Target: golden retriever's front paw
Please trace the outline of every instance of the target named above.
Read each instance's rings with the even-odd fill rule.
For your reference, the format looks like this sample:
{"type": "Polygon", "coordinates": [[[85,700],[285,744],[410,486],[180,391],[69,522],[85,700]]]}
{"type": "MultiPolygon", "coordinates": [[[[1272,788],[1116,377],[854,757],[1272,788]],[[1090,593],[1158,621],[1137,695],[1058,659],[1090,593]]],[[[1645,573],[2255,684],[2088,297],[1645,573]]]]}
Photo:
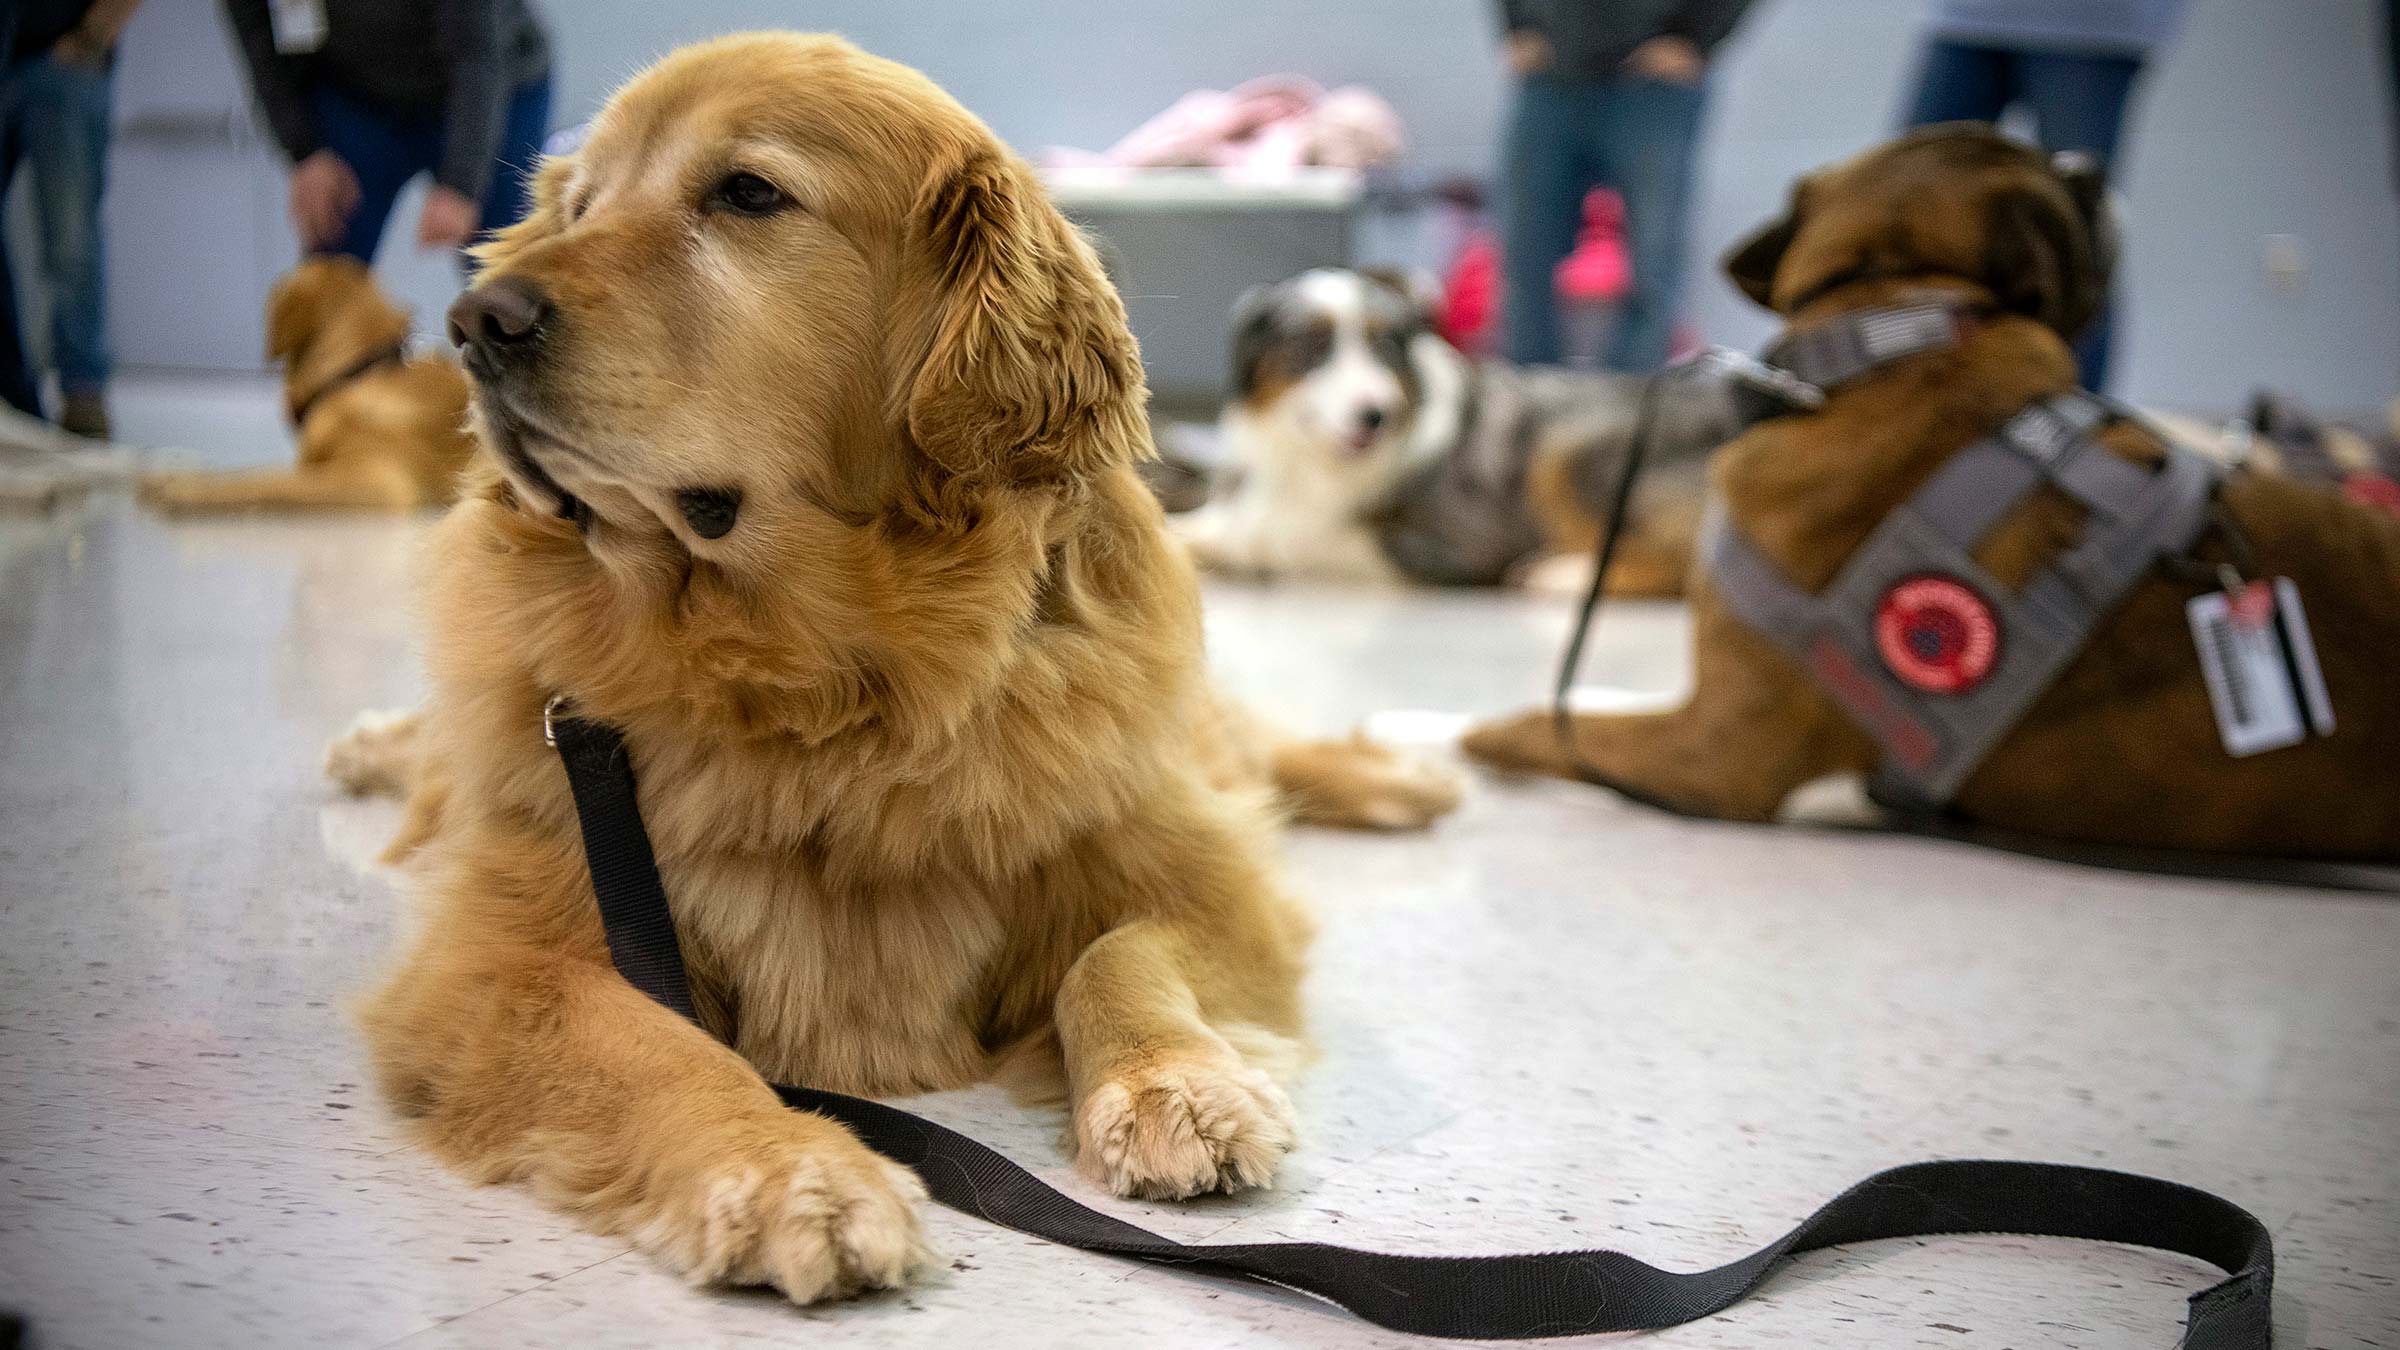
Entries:
{"type": "Polygon", "coordinates": [[[1197,568],[1204,572],[1257,581],[1268,580],[1270,573],[1256,548],[1219,510],[1205,506],[1193,512],[1168,518],[1169,536],[1181,543],[1197,568]]]}
{"type": "Polygon", "coordinates": [[[1316,824],[1392,831],[1423,829],[1458,807],[1464,790],[1460,777],[1452,768],[1399,752],[1360,733],[1346,740],[1294,743],[1275,748],[1273,777],[1300,820],[1316,824]]]}
{"type": "Polygon", "coordinates": [[[1278,1163],[1296,1142],[1296,1123],[1289,1097],[1266,1075],[1227,1053],[1221,1057],[1171,1056],[1151,1066],[1109,1077],[1087,1096],[1077,1114],[1078,1162],[1117,1195],[1161,1199],[1270,1186],[1278,1163]]]}
{"type": "Polygon", "coordinates": [[[1463,788],[1458,774],[1444,766],[1399,753],[1362,776],[1352,806],[1357,822],[1370,828],[1397,830],[1422,830],[1459,807],[1463,788]]]}
{"type": "Polygon", "coordinates": [[[413,710],[370,710],[360,713],[346,730],[326,747],[325,773],[350,794],[403,793],[408,789],[414,767],[417,715],[413,710]]]}
{"type": "Polygon", "coordinates": [[[936,1262],[916,1212],[926,1193],[915,1174],[845,1137],[782,1142],[741,1150],[743,1156],[707,1165],[692,1178],[669,1184],[670,1198],[633,1234],[639,1243],[697,1284],[771,1285],[799,1304],[844,1297],[869,1289],[897,1287],[936,1262]]]}

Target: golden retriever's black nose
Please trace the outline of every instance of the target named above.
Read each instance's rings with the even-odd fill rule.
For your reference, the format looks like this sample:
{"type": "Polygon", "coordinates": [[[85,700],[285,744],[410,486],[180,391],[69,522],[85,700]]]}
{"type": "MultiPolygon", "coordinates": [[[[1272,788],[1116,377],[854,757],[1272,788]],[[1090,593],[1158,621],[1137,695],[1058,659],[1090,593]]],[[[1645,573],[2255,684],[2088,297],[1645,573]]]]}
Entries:
{"type": "Polygon", "coordinates": [[[531,283],[515,277],[503,277],[476,286],[461,294],[447,312],[449,337],[456,347],[489,355],[502,348],[516,347],[536,339],[550,308],[546,296],[531,283]]]}

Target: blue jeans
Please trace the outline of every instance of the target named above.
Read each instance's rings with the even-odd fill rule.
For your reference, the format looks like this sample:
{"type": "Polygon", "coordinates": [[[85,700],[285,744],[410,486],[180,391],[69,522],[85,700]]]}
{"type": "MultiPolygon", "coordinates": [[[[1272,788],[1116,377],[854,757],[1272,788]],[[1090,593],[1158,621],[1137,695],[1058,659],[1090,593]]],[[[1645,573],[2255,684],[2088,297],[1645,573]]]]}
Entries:
{"type": "MultiPolygon", "coordinates": [[[[371,264],[396,196],[413,177],[434,170],[443,154],[444,120],[440,113],[399,115],[321,84],[311,91],[321,140],[350,166],[360,185],[360,202],[346,222],[344,235],[325,251],[347,254],[371,264]]],[[[551,96],[551,83],[546,78],[521,86],[511,95],[491,179],[482,198],[480,228],[487,233],[515,222],[528,209],[530,182],[547,128],[551,96]]]]}
{"type": "MultiPolygon", "coordinates": [[[[1917,126],[1950,121],[1998,121],[2010,106],[2021,104],[2032,114],[2041,144],[2052,151],[2079,151],[2093,156],[2106,171],[2113,169],[2125,112],[2143,63],[2137,57],[2118,55],[2082,55],[2014,50],[1936,40],[1927,49],[1908,125],[1917,126]]],[[[2076,341],[2080,378],[2086,388],[2101,390],[2108,376],[2113,302],[2076,341]]]]}
{"type": "Polygon", "coordinates": [[[110,133],[111,74],[39,56],[10,65],[0,86],[0,196],[4,196],[20,164],[31,167],[40,245],[40,269],[50,301],[52,325],[51,353],[65,393],[100,393],[107,384],[111,363],[107,331],[101,210],[110,133]]]}
{"type": "Polygon", "coordinates": [[[1632,279],[1604,365],[1613,370],[1647,372],[1665,363],[1683,286],[1688,202],[1698,133],[1706,100],[1704,85],[1679,85],[1626,76],[1569,80],[1536,73],[1519,82],[1505,142],[1501,218],[1504,283],[1504,354],[1519,364],[1556,364],[1561,350],[1554,272],[1576,245],[1585,195],[1598,184],[1614,188],[1624,201],[1632,279]]]}

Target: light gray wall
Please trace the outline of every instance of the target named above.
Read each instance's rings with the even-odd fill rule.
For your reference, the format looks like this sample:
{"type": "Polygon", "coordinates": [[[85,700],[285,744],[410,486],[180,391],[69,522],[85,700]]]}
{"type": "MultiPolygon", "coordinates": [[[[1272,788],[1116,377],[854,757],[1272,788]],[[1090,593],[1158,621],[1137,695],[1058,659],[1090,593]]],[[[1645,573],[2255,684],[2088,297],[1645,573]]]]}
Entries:
{"type": "MultiPolygon", "coordinates": [[[[2322,408],[2370,409],[2400,393],[2400,209],[2375,15],[2378,0],[2192,0],[2185,31],[2147,80],[2130,134],[2123,181],[2130,234],[2117,387],[2143,402],[2209,411],[2231,409],[2255,383],[2287,387],[2322,408]],[[2308,268],[2297,294],[2271,289],[2262,257],[2267,235],[2296,237],[2308,268]]],[[[842,32],[875,52],[922,67],[1023,151],[1058,143],[1100,148],[1184,90],[1293,69],[1329,85],[1367,82],[1400,108],[1419,165],[1487,171],[1504,100],[1491,6],[1472,0],[1199,0],[1135,5],[1066,0],[953,5],[865,0],[695,0],[672,6],[648,0],[551,0],[561,48],[562,110],[594,107],[614,81],[680,41],[742,27],[811,26],[842,32]]],[[[1761,0],[1721,63],[1693,238],[1708,259],[1778,208],[1792,176],[1876,141],[1889,131],[1912,73],[1924,0],[1761,0]]],[[[1708,269],[1700,270],[1690,299],[1695,320],[1710,339],[1754,345],[1770,324],[1708,269]]]]}
{"type": "MultiPolygon", "coordinates": [[[[2201,410],[2227,410],[2255,383],[2281,384],[2323,408],[2370,409],[2400,390],[2400,218],[2372,0],[2193,0],[2186,32],[2149,79],[2130,135],[2125,186],[2131,229],[2119,390],[2142,401],[2201,410]],[[2296,292],[2270,287],[2262,255],[2268,235],[2294,236],[2307,266],[2296,292]]],[[[793,26],[840,30],[877,52],[923,67],[1024,151],[1055,143],[1101,147],[1184,90],[1283,69],[1379,88],[1406,117],[1419,166],[1487,170],[1504,97],[1489,7],[1474,0],[1192,0],[1128,5],[1089,0],[900,4],[885,0],[543,0],[557,39],[561,122],[587,115],[613,84],[681,41],[744,27],[793,26]]],[[[1708,258],[1776,208],[1792,175],[1884,135],[1910,74],[1922,0],[1763,0],[1720,64],[1694,244],[1708,258]]],[[[254,175],[275,173],[261,148],[229,147],[209,176],[226,184],[205,205],[145,183],[121,149],[110,225],[125,275],[141,277],[140,324],[186,322],[205,332],[256,331],[223,282],[177,283],[176,252],[288,254],[288,234],[261,202],[254,175]]],[[[212,0],[152,0],[129,39],[122,103],[202,108],[232,99],[230,59],[193,45],[214,14],[212,0]]],[[[1754,344],[1768,325],[1706,269],[1691,295],[1693,313],[1710,339],[1754,344]]],[[[455,285],[447,263],[386,244],[386,275],[432,314],[455,285]]]]}

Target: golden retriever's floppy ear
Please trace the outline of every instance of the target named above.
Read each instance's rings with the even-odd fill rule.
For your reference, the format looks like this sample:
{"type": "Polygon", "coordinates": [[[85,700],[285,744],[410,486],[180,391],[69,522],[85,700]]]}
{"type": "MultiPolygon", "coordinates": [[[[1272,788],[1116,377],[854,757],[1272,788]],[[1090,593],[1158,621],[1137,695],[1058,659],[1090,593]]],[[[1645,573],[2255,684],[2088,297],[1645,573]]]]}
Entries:
{"type": "Polygon", "coordinates": [[[1782,259],[1796,237],[1800,216],[1799,193],[1795,188],[1791,203],[1783,216],[1759,228],[1725,255],[1722,265],[1728,276],[1747,297],[1763,307],[1772,309],[1775,279],[1782,259]]]}
{"type": "Polygon", "coordinates": [[[954,168],[936,175],[919,197],[912,220],[933,290],[930,345],[904,391],[907,431],[926,455],[955,472],[1035,477],[1086,472],[1135,453],[1143,373],[1121,306],[1088,244],[1047,202],[1021,162],[980,147],[954,168]]]}
{"type": "Polygon", "coordinates": [[[2107,275],[2073,184],[2062,180],[2054,190],[2022,186],[1997,193],[1990,201],[1985,227],[1985,279],[2003,308],[2032,317],[2072,341],[2096,316],[2105,295],[2107,275]]]}

